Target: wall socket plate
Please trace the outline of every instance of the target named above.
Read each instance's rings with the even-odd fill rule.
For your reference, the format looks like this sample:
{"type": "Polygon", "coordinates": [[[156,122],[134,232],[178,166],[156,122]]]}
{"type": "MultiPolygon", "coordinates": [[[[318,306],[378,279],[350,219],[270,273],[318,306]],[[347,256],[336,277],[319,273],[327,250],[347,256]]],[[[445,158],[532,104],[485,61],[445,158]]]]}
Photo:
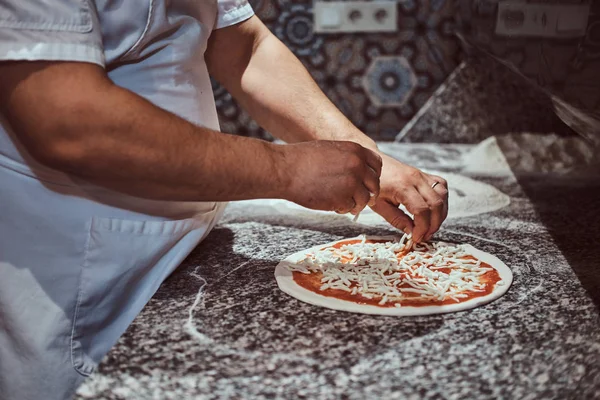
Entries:
{"type": "Polygon", "coordinates": [[[397,30],[397,1],[315,1],[313,9],[314,13],[314,31],[321,33],[337,33],[342,32],[346,33],[357,32],[392,32],[397,30]]]}
{"type": "Polygon", "coordinates": [[[499,2],[495,33],[500,36],[525,37],[570,38],[585,36],[590,10],[590,4],[561,4],[527,3],[517,1],[499,2]]]}

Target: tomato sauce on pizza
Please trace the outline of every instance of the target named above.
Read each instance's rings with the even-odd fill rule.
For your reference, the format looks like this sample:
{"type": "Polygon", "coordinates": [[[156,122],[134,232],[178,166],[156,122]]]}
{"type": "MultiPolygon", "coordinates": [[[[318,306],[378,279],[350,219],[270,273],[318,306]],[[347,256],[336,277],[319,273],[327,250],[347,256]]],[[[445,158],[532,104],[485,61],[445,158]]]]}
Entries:
{"type": "Polygon", "coordinates": [[[443,243],[423,244],[414,244],[405,236],[398,242],[367,240],[347,240],[316,250],[292,269],[293,281],[305,289],[318,294],[360,304],[382,307],[404,307],[439,306],[459,303],[490,294],[501,280],[498,271],[488,264],[467,253],[462,246],[443,243]]]}

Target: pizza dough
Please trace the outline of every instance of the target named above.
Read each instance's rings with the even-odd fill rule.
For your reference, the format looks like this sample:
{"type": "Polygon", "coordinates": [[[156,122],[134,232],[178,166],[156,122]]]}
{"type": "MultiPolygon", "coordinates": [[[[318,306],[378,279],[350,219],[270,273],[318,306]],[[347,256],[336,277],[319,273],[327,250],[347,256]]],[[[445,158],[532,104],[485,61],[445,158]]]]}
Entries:
{"type": "MultiPolygon", "coordinates": [[[[300,262],[326,248],[330,248],[343,242],[364,240],[375,241],[398,241],[398,237],[388,236],[384,237],[368,236],[342,240],[318,246],[292,254],[276,266],[275,277],[279,287],[282,291],[299,300],[310,304],[335,310],[367,314],[401,316],[427,315],[468,310],[486,304],[499,298],[509,289],[513,279],[511,270],[497,257],[479,250],[469,245],[460,246],[461,250],[478,260],[492,267],[499,275],[500,281],[494,285],[493,290],[489,293],[479,297],[469,298],[460,302],[440,305],[398,306],[383,306],[368,304],[362,304],[352,301],[320,294],[316,291],[309,290],[299,284],[294,280],[292,271],[300,262]]],[[[446,246],[457,246],[438,242],[437,248],[442,249],[446,246]]],[[[360,301],[361,297],[353,296],[356,300],[360,301]]]]}

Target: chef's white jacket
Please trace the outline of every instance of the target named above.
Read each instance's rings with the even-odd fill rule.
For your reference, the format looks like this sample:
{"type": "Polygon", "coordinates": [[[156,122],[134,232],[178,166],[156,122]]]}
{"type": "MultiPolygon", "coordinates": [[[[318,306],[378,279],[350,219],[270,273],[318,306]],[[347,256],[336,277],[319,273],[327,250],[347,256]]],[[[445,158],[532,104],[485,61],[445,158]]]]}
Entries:
{"type": "MultiPolygon", "coordinates": [[[[70,397],[84,377],[89,375],[165,279],[212,229],[222,212],[225,204],[151,201],[120,194],[85,182],[37,163],[18,140],[7,121],[0,114],[0,399],[58,399],[70,397]]],[[[138,94],[156,105],[198,125],[219,129],[211,85],[204,58],[208,38],[213,30],[243,21],[254,13],[246,0],[1,0],[0,5],[0,61],[28,60],[73,61],[93,63],[104,67],[114,83],[138,94]]]]}

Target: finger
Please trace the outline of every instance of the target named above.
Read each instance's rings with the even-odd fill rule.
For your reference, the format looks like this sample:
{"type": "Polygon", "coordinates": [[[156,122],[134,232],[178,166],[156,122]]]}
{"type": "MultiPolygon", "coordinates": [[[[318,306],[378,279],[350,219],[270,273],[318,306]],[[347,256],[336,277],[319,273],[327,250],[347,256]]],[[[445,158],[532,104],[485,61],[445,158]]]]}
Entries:
{"type": "Polygon", "coordinates": [[[349,198],[348,200],[344,201],[342,205],[335,210],[336,213],[340,214],[344,214],[348,213],[355,208],[356,204],[353,198],[349,198]]]}
{"type": "Polygon", "coordinates": [[[442,224],[444,220],[445,221],[448,215],[449,207],[448,201],[447,200],[444,204],[443,215],[443,219],[442,224]]]}
{"type": "MultiPolygon", "coordinates": [[[[444,200],[444,204],[442,216],[442,224],[444,220],[445,221],[448,215],[449,209],[449,191],[447,190],[445,190],[444,200]]],[[[436,187],[436,192],[437,190],[440,195],[443,195],[443,193],[440,193],[437,189],[437,185],[436,187]]]]}
{"type": "MultiPolygon", "coordinates": [[[[440,184],[436,185],[434,189],[443,199],[444,200],[444,204],[442,216],[442,223],[447,218],[449,210],[449,190],[447,182],[442,178],[439,179],[441,179],[440,184]]],[[[436,177],[436,179],[438,178],[440,177],[436,177]]]]}
{"type": "Polygon", "coordinates": [[[373,151],[368,149],[365,149],[366,158],[365,160],[368,166],[376,173],[378,178],[381,174],[382,166],[382,159],[380,155],[373,151]]]}
{"type": "MultiPolygon", "coordinates": [[[[433,187],[433,191],[442,199],[443,203],[441,207],[440,218],[439,224],[437,228],[433,227],[431,232],[429,232],[427,240],[429,240],[434,233],[439,229],[441,225],[447,217],[448,213],[448,199],[449,194],[447,181],[443,178],[439,176],[433,175],[429,175],[429,181],[433,187]],[[438,183],[433,186],[436,181],[438,183]]],[[[432,219],[432,226],[434,223],[432,219]]]]}
{"type": "MultiPolygon", "coordinates": [[[[443,221],[444,198],[438,194],[434,188],[433,188],[426,183],[418,187],[418,192],[426,202],[430,211],[430,222],[428,231],[424,234],[423,240],[428,241],[434,233],[437,232],[443,221]]],[[[440,184],[436,185],[436,189],[440,184]]]]}
{"type": "Polygon", "coordinates": [[[443,178],[439,176],[426,174],[427,176],[427,181],[430,187],[432,187],[442,198],[447,199],[449,187],[447,181],[443,178]]]}
{"type": "Polygon", "coordinates": [[[414,215],[414,224],[413,235],[412,237],[415,242],[421,242],[429,231],[431,220],[431,211],[427,202],[419,192],[414,188],[408,190],[405,194],[403,203],[409,212],[414,215]]]}
{"type": "Polygon", "coordinates": [[[371,168],[367,168],[367,172],[363,178],[363,183],[366,188],[372,195],[368,201],[368,205],[370,206],[374,205],[379,195],[380,191],[380,183],[379,176],[371,168]]]}
{"type": "Polygon", "coordinates": [[[396,228],[404,232],[404,233],[411,234],[413,231],[414,225],[412,219],[409,217],[396,206],[386,201],[380,201],[371,208],[385,219],[389,223],[396,228]]]}
{"type": "Polygon", "coordinates": [[[354,194],[353,199],[355,204],[354,208],[350,212],[355,215],[362,211],[366,207],[370,200],[371,196],[368,189],[364,186],[354,194]]]}

